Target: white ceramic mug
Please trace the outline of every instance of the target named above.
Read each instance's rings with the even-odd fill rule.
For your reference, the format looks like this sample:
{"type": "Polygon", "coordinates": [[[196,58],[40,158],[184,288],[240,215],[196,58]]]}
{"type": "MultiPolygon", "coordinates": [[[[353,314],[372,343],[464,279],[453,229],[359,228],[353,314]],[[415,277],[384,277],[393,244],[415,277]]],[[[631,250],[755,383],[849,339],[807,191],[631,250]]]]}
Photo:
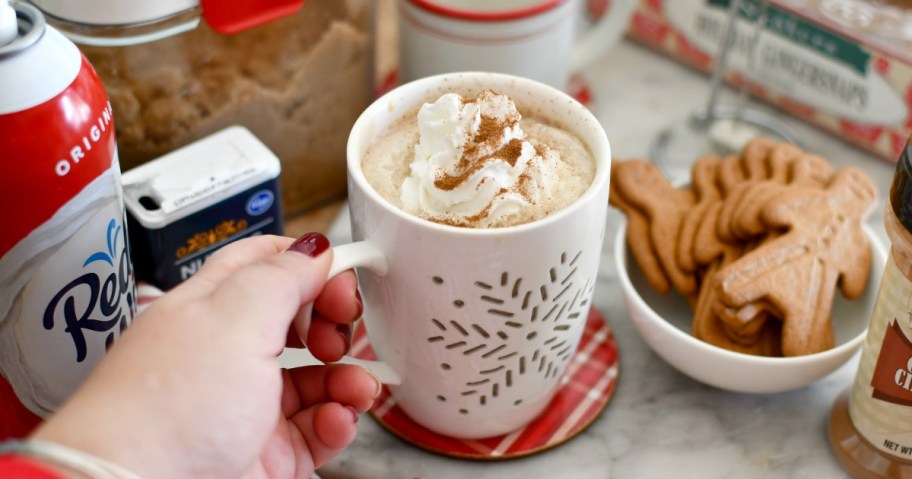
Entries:
{"type": "Polygon", "coordinates": [[[527,77],[561,89],[567,88],[570,75],[589,63],[617,42],[625,32],[628,21],[636,5],[636,0],[613,0],[610,9],[587,31],[577,34],[581,0],[398,0],[400,78],[405,82],[435,74],[458,71],[492,71],[527,77]]]}
{"type": "Polygon", "coordinates": [[[528,79],[492,73],[457,73],[425,78],[394,89],[367,108],[353,127],[348,143],[349,203],[354,243],[336,247],[331,275],[359,265],[358,274],[365,308],[364,319],[370,343],[380,359],[399,376],[389,388],[401,408],[416,422],[443,435],[465,438],[487,437],[513,431],[535,418],[550,401],[582,335],[595,283],[605,230],[611,154],[608,141],[598,121],[585,107],[556,89],[528,79]],[[511,96],[520,112],[530,112],[578,136],[592,153],[597,164],[594,182],[574,204],[541,220],[513,227],[486,229],[461,228],[430,222],[406,213],[384,200],[366,181],[360,165],[366,150],[391,123],[449,91],[473,98],[486,87],[511,96]]]}

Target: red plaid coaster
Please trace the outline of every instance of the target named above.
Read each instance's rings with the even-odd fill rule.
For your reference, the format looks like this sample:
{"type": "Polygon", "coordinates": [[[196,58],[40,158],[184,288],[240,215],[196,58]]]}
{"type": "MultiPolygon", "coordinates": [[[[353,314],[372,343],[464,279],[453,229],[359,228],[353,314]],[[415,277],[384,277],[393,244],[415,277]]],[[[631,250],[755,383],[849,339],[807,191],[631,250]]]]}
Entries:
{"type": "MultiPolygon", "coordinates": [[[[523,428],[505,435],[479,440],[462,440],[441,435],[428,430],[414,422],[399,408],[386,387],[376,400],[370,414],[385,428],[398,437],[418,447],[443,455],[482,460],[495,460],[519,457],[543,451],[564,443],[581,432],[598,417],[613,395],[619,372],[618,354],[614,336],[607,322],[596,309],[592,308],[577,352],[571,360],[562,380],[560,389],[541,415],[523,428]]],[[[357,358],[373,360],[377,357],[371,348],[363,325],[359,322],[354,334],[351,354],[357,358]]]]}

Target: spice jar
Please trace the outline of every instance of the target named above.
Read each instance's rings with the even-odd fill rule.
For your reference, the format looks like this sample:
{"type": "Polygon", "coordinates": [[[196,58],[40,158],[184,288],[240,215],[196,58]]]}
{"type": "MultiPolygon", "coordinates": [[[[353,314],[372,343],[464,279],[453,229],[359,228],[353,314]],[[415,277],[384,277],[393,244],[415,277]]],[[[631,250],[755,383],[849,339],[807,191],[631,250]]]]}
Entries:
{"type": "Polygon", "coordinates": [[[884,213],[885,228],[892,245],[863,347],[858,369],[853,386],[838,398],[832,409],[829,421],[829,438],[831,448],[844,468],[856,478],[912,478],[912,138],[911,136],[897,164],[887,206],[884,213]]]}
{"type": "MultiPolygon", "coordinates": [[[[285,0],[221,2],[186,0],[71,2],[60,0],[32,0],[57,27],[76,42],[95,67],[110,97],[114,112],[120,161],[124,171],[233,125],[243,125],[280,158],[281,166],[280,184],[285,214],[292,215],[346,194],[345,144],[352,124],[373,98],[375,7],[372,0],[306,0],[285,0]],[[230,35],[222,34],[224,23],[214,24],[210,18],[221,18],[208,6],[247,4],[258,16],[265,5],[280,3],[294,5],[263,24],[230,35]]],[[[243,19],[229,26],[243,28],[250,24],[243,19]]]]}

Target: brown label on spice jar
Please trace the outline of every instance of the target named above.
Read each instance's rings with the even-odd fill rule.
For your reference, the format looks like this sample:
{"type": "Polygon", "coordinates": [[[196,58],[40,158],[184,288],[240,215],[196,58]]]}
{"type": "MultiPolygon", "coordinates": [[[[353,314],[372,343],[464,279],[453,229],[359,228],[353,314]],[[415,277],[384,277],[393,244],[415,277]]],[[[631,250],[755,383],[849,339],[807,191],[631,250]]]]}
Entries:
{"type": "Polygon", "coordinates": [[[883,401],[906,406],[912,405],[912,344],[900,327],[898,321],[894,319],[891,325],[886,329],[881,346],[881,351],[874,369],[871,385],[873,389],[872,396],[883,401]]]}

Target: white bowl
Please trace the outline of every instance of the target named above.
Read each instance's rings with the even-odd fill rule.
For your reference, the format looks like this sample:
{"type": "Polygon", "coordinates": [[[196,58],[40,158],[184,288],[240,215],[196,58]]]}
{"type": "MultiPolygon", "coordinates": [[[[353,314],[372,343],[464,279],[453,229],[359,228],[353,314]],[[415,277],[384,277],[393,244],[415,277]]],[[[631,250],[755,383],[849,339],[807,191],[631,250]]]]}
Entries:
{"type": "Polygon", "coordinates": [[[652,289],[628,251],[626,241],[626,220],[617,231],[615,254],[619,277],[628,311],[640,335],[653,351],[679,371],[703,383],[727,390],[749,393],[775,393],[803,387],[831,373],[850,359],[863,342],[887,257],[885,247],[870,228],[864,227],[872,247],[872,265],[864,294],[856,300],[847,300],[837,291],[832,311],[832,317],[836,346],[826,351],[798,357],[763,357],[730,351],[702,341],[691,335],[692,312],[685,299],[674,291],[663,296],[652,289]]]}

